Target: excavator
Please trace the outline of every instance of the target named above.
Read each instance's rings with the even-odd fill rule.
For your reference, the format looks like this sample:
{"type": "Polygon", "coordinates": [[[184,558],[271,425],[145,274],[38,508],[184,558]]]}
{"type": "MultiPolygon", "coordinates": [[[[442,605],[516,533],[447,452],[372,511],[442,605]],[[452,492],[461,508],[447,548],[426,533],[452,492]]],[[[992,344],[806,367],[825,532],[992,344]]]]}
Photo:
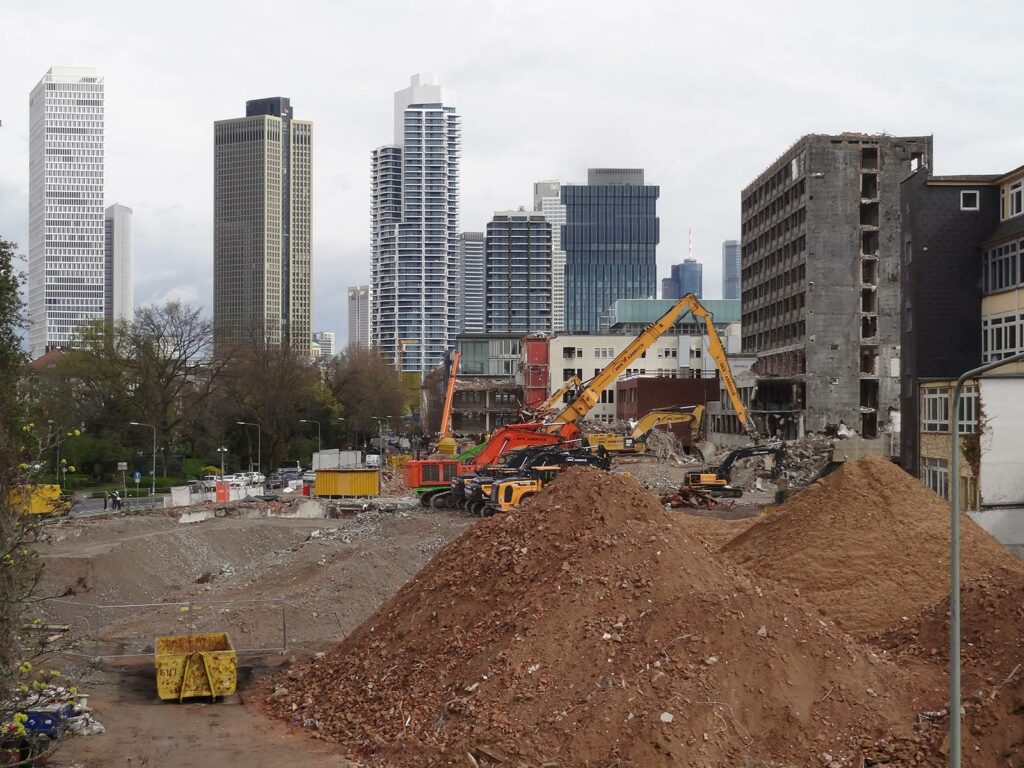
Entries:
{"type": "Polygon", "coordinates": [[[779,442],[760,445],[753,445],[740,448],[729,453],[719,466],[708,471],[692,471],[687,474],[685,483],[687,488],[706,492],[713,496],[738,497],[742,496],[742,489],[731,486],[731,472],[736,461],[747,457],[771,455],[776,460],[773,469],[773,478],[777,475],[779,468],[779,460],[784,454],[784,444],[779,442]]]}
{"type": "Polygon", "coordinates": [[[699,435],[704,409],[703,404],[694,406],[675,406],[653,409],[639,419],[629,433],[625,435],[613,433],[588,433],[586,437],[587,443],[594,448],[601,446],[610,453],[642,453],[647,451],[647,439],[656,427],[678,423],[691,422],[695,446],[699,435]]]}
{"type": "Polygon", "coordinates": [[[460,350],[454,350],[451,371],[447,382],[446,393],[440,428],[440,437],[436,449],[436,453],[452,456],[456,454],[457,444],[452,435],[451,424],[451,413],[457,376],[461,355],[460,350]]]}
{"type": "Polygon", "coordinates": [[[549,413],[563,397],[568,391],[580,388],[584,382],[577,376],[573,375],[563,383],[563,385],[557,390],[543,403],[537,409],[538,413],[543,414],[549,413]]]}
{"type": "Polygon", "coordinates": [[[659,318],[650,324],[603,369],[579,389],[575,398],[556,414],[540,422],[507,425],[496,430],[486,442],[446,463],[428,460],[405,462],[406,486],[415,489],[422,505],[438,508],[454,506],[457,500],[445,482],[475,474],[479,469],[489,466],[508,451],[532,445],[572,444],[583,439],[578,423],[600,401],[601,393],[615,382],[619,376],[687,311],[704,321],[709,339],[709,351],[718,366],[721,377],[742,425],[753,440],[760,439],[756,429],[748,420],[747,413],[731,374],[726,354],[711,314],[692,293],[681,298],[659,318]]]}

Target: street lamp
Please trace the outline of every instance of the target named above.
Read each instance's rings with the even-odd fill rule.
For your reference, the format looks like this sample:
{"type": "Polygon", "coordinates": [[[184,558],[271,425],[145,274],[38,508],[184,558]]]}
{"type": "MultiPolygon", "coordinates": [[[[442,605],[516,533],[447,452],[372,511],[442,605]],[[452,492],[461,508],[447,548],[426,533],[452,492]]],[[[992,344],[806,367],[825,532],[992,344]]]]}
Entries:
{"type": "Polygon", "coordinates": [[[228,450],[226,447],[222,446],[215,450],[220,453],[221,467],[221,478],[223,479],[225,472],[225,456],[228,450]]]}
{"type": "Polygon", "coordinates": [[[380,463],[379,464],[379,493],[383,496],[383,468],[386,458],[386,443],[384,437],[384,425],[392,416],[371,417],[378,422],[379,432],[380,463]]]}
{"type": "Polygon", "coordinates": [[[237,425],[253,426],[257,427],[258,435],[258,465],[257,470],[262,473],[262,463],[261,440],[261,428],[259,424],[251,422],[237,421],[237,425]]]}
{"type": "Polygon", "coordinates": [[[299,423],[313,423],[317,425],[318,435],[318,452],[322,451],[321,442],[321,425],[320,421],[315,420],[303,419],[299,419],[299,423]]]}
{"type": "Polygon", "coordinates": [[[155,425],[133,421],[128,424],[135,426],[150,427],[153,431],[153,458],[151,478],[151,496],[155,496],[155,482],[156,460],[156,429],[155,425]]]}

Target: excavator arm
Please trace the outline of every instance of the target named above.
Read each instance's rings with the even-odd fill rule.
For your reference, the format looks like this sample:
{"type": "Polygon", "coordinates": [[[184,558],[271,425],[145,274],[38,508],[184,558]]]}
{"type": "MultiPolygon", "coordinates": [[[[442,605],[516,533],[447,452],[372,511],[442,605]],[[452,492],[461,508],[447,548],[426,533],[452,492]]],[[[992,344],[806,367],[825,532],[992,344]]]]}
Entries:
{"type": "Polygon", "coordinates": [[[643,441],[652,430],[659,426],[693,421],[695,437],[702,420],[704,409],[702,405],[655,409],[650,411],[639,419],[629,435],[636,441],[643,441]]]}
{"type": "Polygon", "coordinates": [[[541,405],[539,406],[538,411],[542,413],[546,412],[555,407],[555,406],[568,391],[581,387],[582,383],[581,379],[577,376],[573,375],[541,405]]]}
{"type": "Polygon", "coordinates": [[[460,350],[455,350],[453,354],[451,372],[448,379],[445,399],[440,428],[440,437],[451,437],[451,415],[455,388],[461,354],[460,350]]]}

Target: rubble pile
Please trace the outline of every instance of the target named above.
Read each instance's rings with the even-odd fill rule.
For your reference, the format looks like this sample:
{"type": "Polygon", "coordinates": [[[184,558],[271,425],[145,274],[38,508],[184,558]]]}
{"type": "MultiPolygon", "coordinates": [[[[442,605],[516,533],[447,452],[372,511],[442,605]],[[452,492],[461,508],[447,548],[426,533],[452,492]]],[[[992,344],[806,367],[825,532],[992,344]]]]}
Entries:
{"type": "Polygon", "coordinates": [[[674,433],[665,429],[653,429],[647,437],[646,442],[648,452],[653,455],[662,463],[673,463],[679,465],[696,465],[701,462],[697,455],[687,454],[681,442],[674,433]]]}
{"type": "MultiPolygon", "coordinates": [[[[851,633],[863,636],[883,632],[948,592],[949,548],[949,511],[945,501],[894,464],[880,457],[870,457],[843,464],[837,471],[794,496],[726,545],[722,551],[755,573],[791,585],[851,633]]],[[[1020,571],[1021,562],[965,515],[961,515],[962,571],[968,578],[1002,566],[1020,571]]]]}
{"type": "Polygon", "coordinates": [[[844,766],[858,764],[861,745],[892,736],[892,723],[909,723],[896,735],[912,739],[912,713],[923,710],[932,691],[909,672],[873,654],[786,587],[759,581],[715,555],[678,515],[663,509],[629,477],[573,468],[516,511],[483,520],[439,552],[432,562],[332,651],[311,663],[295,666],[266,687],[267,710],[320,738],[336,741],[349,756],[365,765],[623,766],[784,764],[844,766]]]}
{"type": "Polygon", "coordinates": [[[683,508],[698,509],[702,508],[709,509],[718,505],[719,501],[708,492],[700,489],[692,488],[682,485],[678,489],[659,495],[659,502],[668,508],[673,509],[683,508]]]}

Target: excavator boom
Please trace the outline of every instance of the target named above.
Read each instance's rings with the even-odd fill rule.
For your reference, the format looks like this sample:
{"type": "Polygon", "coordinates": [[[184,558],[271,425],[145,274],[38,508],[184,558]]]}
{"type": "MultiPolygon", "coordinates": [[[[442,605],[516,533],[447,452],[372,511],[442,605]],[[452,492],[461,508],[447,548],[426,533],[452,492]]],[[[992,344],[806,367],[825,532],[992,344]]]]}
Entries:
{"type": "Polygon", "coordinates": [[[582,381],[578,376],[574,375],[564,382],[562,386],[551,395],[544,403],[539,406],[538,410],[542,413],[546,412],[553,408],[566,393],[572,389],[578,388],[582,386],[582,381]]]}
{"type": "Polygon", "coordinates": [[[440,433],[441,437],[450,437],[451,433],[451,414],[454,394],[461,354],[460,350],[456,349],[453,354],[451,372],[449,376],[446,389],[446,393],[440,428],[440,433]]]}

